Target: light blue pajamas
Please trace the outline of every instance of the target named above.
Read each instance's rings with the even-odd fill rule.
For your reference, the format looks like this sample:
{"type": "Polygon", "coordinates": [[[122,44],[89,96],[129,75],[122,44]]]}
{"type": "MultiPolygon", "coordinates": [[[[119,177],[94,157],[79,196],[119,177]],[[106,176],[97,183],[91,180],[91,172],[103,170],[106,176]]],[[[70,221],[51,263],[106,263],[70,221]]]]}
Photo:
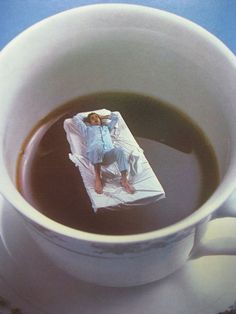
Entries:
{"type": "Polygon", "coordinates": [[[78,115],[74,116],[73,119],[75,123],[79,129],[81,134],[85,137],[87,146],[87,156],[91,163],[94,165],[98,164],[107,165],[117,162],[118,166],[120,172],[127,171],[128,167],[128,163],[126,157],[122,148],[114,147],[112,141],[110,133],[114,127],[118,120],[118,116],[113,113],[111,115],[111,120],[109,124],[103,125],[91,125],[88,123],[84,123],[83,119],[78,115]]]}
{"type": "Polygon", "coordinates": [[[127,171],[128,167],[128,164],[127,159],[122,148],[118,147],[116,147],[104,153],[102,164],[105,165],[107,165],[117,162],[118,166],[118,168],[120,172],[127,171]]]}

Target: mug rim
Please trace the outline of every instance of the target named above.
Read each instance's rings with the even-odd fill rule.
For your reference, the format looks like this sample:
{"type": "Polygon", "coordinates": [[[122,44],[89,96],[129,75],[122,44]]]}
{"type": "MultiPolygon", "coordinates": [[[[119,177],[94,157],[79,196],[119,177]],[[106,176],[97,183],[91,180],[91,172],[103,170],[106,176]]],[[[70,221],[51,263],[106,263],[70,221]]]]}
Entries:
{"type": "MultiPolygon", "coordinates": [[[[233,163],[228,167],[226,175],[219,184],[216,190],[208,200],[193,213],[181,220],[173,224],[160,229],[137,234],[119,235],[107,235],[92,233],[72,228],[57,222],[44,215],[28,203],[19,192],[11,180],[4,166],[3,157],[1,152],[0,157],[0,164],[2,176],[0,186],[0,190],[3,196],[9,202],[25,217],[49,231],[55,232],[60,235],[80,240],[107,243],[130,243],[158,239],[175,234],[192,227],[200,222],[204,220],[223,204],[227,198],[231,195],[236,186],[232,179],[232,173],[236,173],[236,167],[233,163]]],[[[104,8],[111,9],[127,9],[134,12],[136,10],[145,14],[156,14],[176,23],[180,24],[186,28],[190,29],[201,37],[205,37],[213,45],[229,60],[232,66],[236,66],[236,56],[218,38],[197,24],[187,19],[170,12],[142,5],[122,3],[101,3],[95,4],[85,5],[64,11],[48,17],[36,23],[25,30],[13,39],[5,46],[1,52],[0,58],[7,53],[8,49],[14,49],[14,46],[24,35],[47,22],[75,12],[84,13],[95,10],[104,8]]],[[[236,147],[230,156],[236,155],[236,147]]]]}

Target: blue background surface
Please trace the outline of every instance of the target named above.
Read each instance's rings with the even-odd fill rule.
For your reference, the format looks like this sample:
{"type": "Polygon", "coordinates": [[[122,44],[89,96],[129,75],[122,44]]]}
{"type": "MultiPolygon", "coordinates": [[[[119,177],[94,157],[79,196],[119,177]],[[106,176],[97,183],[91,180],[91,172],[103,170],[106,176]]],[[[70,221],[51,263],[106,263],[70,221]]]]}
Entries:
{"type": "Polygon", "coordinates": [[[236,54],[236,0],[154,0],[118,1],[120,0],[112,1],[94,1],[72,0],[0,0],[0,50],[12,39],[18,34],[33,24],[49,16],[68,9],[88,4],[105,3],[122,3],[139,4],[165,10],[179,15],[197,23],[215,35],[222,41],[236,54]]]}

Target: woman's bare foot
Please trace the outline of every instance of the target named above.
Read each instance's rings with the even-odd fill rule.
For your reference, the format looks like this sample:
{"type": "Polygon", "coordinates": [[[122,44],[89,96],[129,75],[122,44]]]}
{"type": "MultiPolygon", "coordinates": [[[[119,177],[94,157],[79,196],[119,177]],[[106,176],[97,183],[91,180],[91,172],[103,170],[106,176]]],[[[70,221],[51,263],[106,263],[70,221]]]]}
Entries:
{"type": "Polygon", "coordinates": [[[128,182],[127,178],[122,178],[121,181],[121,186],[125,188],[123,189],[125,189],[127,193],[132,194],[136,191],[135,190],[133,186],[128,182]]]}
{"type": "Polygon", "coordinates": [[[96,177],[95,182],[95,190],[98,194],[102,194],[103,192],[103,185],[100,177],[96,177]]]}

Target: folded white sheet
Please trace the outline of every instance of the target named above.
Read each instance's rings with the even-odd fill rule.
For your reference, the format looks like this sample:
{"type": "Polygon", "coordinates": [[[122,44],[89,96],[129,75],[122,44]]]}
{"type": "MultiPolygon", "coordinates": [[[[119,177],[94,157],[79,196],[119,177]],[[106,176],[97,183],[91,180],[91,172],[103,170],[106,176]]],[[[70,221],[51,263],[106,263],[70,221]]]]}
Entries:
{"type": "MultiPolygon", "coordinates": [[[[131,194],[127,193],[120,185],[120,174],[116,162],[111,165],[102,167],[102,176],[105,183],[102,195],[97,193],[94,191],[94,183],[95,175],[93,166],[86,157],[86,139],[82,137],[77,127],[74,123],[72,118],[64,120],[64,127],[71,152],[69,155],[70,160],[78,167],[84,182],[85,187],[90,198],[95,213],[99,208],[116,209],[124,205],[127,206],[136,206],[150,203],[165,197],[165,193],[159,181],[154,173],[143,152],[130,131],[120,113],[116,112],[119,118],[117,123],[111,134],[114,146],[120,146],[126,153],[129,163],[129,180],[135,189],[135,193],[131,194]]],[[[109,115],[111,111],[104,109],[94,111],[101,115],[109,115]]],[[[77,114],[83,117],[87,116],[89,112],[85,112],[77,114]]]]}

